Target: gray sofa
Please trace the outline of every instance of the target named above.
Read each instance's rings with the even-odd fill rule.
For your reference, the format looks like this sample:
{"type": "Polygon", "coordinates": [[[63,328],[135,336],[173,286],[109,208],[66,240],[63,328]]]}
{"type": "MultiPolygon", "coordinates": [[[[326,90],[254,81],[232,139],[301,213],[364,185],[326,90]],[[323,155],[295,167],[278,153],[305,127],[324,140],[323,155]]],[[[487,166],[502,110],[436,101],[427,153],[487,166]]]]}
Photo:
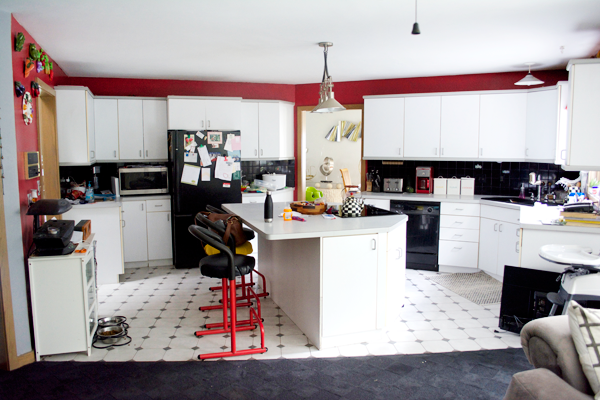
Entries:
{"type": "Polygon", "coordinates": [[[549,399],[593,400],[593,393],[587,379],[584,374],[580,364],[578,354],[572,339],[567,316],[563,315],[533,320],[525,325],[521,333],[521,342],[526,356],[535,369],[518,373],[513,376],[505,396],[504,400],[549,399]]]}

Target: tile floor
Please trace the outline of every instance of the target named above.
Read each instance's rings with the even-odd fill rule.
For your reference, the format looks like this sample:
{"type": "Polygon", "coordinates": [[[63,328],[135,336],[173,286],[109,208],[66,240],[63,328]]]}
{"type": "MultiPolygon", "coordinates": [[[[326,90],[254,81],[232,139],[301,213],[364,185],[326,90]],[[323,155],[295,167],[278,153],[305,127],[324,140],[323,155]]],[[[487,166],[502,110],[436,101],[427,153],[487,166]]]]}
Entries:
{"type": "MultiPolygon", "coordinates": [[[[519,336],[509,332],[498,332],[499,303],[480,306],[426,279],[435,272],[406,270],[406,302],[403,312],[391,329],[380,336],[377,341],[322,350],[318,350],[274,302],[269,297],[261,299],[267,353],[242,357],[230,357],[225,360],[292,358],[354,356],[435,353],[521,347],[519,336]]],[[[132,341],[128,345],[103,349],[93,349],[91,357],[84,353],[72,353],[42,357],[48,361],[161,361],[175,361],[196,360],[199,354],[226,350],[230,343],[227,335],[212,335],[195,338],[194,333],[202,324],[222,321],[222,312],[218,310],[203,312],[198,310],[198,306],[216,303],[220,297],[220,292],[210,292],[207,288],[221,282],[200,275],[199,269],[179,270],[172,267],[127,269],[120,284],[104,285],[98,288],[99,317],[118,315],[127,317],[132,341]]],[[[250,331],[238,333],[238,349],[260,346],[260,336],[250,331]]],[[[240,308],[241,316],[247,315],[247,309],[240,308]]]]}

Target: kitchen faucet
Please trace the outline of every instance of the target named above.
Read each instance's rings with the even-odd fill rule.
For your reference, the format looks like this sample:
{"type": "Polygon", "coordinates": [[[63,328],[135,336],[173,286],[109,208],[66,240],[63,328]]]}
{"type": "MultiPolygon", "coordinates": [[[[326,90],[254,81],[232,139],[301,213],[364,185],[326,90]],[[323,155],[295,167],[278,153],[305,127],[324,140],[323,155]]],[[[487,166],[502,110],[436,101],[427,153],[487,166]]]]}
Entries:
{"type": "Polygon", "coordinates": [[[535,172],[531,172],[529,175],[529,183],[533,185],[537,185],[538,187],[537,196],[536,201],[541,201],[541,193],[542,185],[544,185],[544,181],[539,180],[539,175],[537,181],[535,172]]]}

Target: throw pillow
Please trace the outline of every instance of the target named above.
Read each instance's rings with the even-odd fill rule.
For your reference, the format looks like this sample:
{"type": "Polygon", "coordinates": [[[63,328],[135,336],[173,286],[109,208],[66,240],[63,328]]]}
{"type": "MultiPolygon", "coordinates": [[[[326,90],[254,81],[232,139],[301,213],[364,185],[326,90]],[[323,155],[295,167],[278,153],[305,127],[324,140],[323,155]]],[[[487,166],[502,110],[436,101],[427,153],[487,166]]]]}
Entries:
{"type": "Polygon", "coordinates": [[[596,400],[600,399],[600,310],[584,308],[575,301],[571,301],[568,310],[569,322],[571,334],[578,353],[580,362],[584,373],[587,378],[594,393],[596,400]]]}

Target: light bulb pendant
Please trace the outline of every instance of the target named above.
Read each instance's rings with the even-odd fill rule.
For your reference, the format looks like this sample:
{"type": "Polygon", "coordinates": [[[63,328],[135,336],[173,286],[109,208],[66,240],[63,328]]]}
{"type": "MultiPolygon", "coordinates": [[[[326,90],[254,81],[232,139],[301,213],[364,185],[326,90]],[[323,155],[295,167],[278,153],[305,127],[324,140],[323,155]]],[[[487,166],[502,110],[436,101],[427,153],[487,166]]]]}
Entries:
{"type": "Polygon", "coordinates": [[[413,25],[412,31],[411,34],[414,35],[420,35],[420,32],[419,25],[416,21],[413,25]]]}

